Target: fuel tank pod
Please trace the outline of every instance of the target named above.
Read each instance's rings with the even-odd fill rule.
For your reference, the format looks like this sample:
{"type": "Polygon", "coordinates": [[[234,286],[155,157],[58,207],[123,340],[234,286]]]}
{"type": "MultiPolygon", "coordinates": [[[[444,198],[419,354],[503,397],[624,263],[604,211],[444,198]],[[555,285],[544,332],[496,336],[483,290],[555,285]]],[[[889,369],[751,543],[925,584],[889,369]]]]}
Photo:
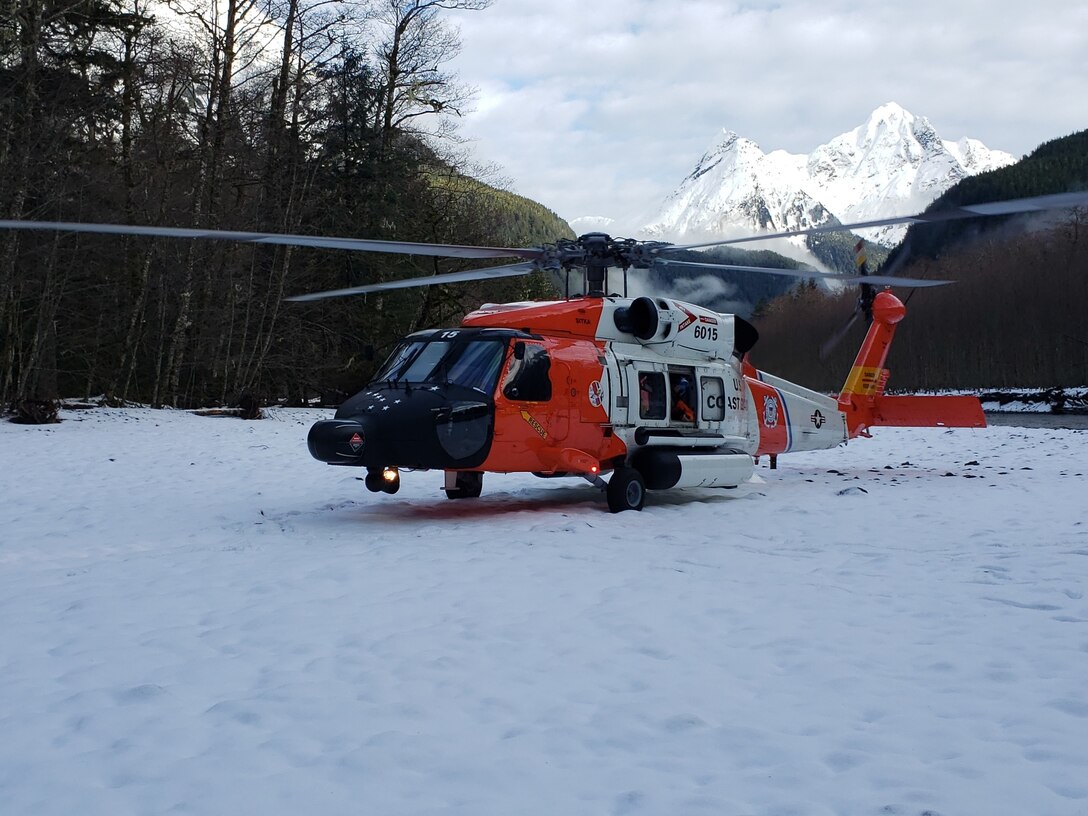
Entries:
{"type": "Polygon", "coordinates": [[[734,487],[748,480],[752,475],[754,468],[753,458],[746,453],[734,451],[722,451],[706,452],[694,450],[651,448],[642,448],[632,458],[631,464],[642,474],[646,488],[653,490],[693,487],[734,487]]]}

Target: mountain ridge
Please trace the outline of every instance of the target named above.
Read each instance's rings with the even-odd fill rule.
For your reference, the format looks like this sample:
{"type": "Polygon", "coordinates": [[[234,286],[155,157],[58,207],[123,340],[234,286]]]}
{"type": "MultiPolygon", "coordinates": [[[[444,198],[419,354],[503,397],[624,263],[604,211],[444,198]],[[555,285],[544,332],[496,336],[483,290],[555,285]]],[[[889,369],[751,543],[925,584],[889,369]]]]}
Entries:
{"type": "MultiPolygon", "coordinates": [[[[926,118],[912,114],[893,101],[878,107],[861,125],[804,154],[792,154],[782,149],[764,153],[757,143],[725,128],[676,190],[665,199],[656,216],[639,230],[643,236],[665,240],[684,240],[747,235],[757,232],[801,229],[838,220],[844,223],[916,213],[963,178],[1013,164],[1017,160],[1009,153],[991,149],[975,138],[964,137],[956,141],[943,140],[926,118]]],[[[906,228],[893,226],[859,232],[865,237],[891,247],[901,239],[906,228]]],[[[805,254],[803,240],[793,241],[800,256],[805,254]]]]}

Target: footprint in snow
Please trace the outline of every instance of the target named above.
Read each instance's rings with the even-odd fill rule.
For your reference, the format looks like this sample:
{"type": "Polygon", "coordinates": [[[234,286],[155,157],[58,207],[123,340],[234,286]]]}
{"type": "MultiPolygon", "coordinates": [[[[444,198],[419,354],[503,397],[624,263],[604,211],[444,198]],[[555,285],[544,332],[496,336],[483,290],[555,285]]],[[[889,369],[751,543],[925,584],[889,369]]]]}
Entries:
{"type": "Polygon", "coordinates": [[[127,689],[116,691],[113,695],[118,704],[130,704],[142,702],[153,699],[165,693],[165,689],[159,685],[153,684],[144,684],[127,689]]]}
{"type": "Polygon", "coordinates": [[[645,797],[643,793],[639,791],[629,791],[617,797],[612,813],[619,815],[633,812],[643,804],[645,797]]]}
{"type": "Polygon", "coordinates": [[[1057,699],[1046,703],[1050,707],[1071,715],[1082,718],[1088,718],[1088,702],[1080,700],[1068,699],[1057,699]]]}
{"type": "Polygon", "coordinates": [[[985,597],[984,600],[998,603],[1016,608],[1037,611],[1057,611],[1062,608],[1051,604],[1039,603],[1023,603],[1006,599],[989,597],[985,597]]]}
{"type": "Polygon", "coordinates": [[[663,724],[663,730],[670,733],[682,733],[707,726],[706,722],[696,715],[690,714],[681,714],[668,718],[663,724]]]}

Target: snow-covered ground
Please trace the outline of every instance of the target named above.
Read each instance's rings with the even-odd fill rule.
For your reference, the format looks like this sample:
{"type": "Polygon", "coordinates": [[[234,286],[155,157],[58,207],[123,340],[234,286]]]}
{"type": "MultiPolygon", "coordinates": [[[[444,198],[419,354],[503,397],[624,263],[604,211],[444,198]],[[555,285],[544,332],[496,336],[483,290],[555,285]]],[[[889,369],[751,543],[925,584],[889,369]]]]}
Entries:
{"type": "Polygon", "coordinates": [[[0,423],[0,812],[6,814],[735,814],[1088,814],[1088,432],[1003,428],[969,431],[887,429],[840,450],[787,457],[738,490],[650,494],[645,512],[614,515],[584,482],[488,475],[481,500],[452,502],[442,497],[440,473],[407,474],[394,497],[367,494],[355,470],[325,467],[305,452],[306,426],[329,412],[280,410],[259,423],[165,411],[98,409],[43,428],[0,423]]]}

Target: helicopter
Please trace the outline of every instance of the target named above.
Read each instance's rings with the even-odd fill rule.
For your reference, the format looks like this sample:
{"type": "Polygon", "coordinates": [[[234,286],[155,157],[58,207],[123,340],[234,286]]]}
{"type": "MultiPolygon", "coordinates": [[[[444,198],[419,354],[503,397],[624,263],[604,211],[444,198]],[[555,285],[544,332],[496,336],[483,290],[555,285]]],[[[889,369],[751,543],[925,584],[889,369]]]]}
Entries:
{"type": "Polygon", "coordinates": [[[880,426],[982,428],[986,423],[979,399],[971,396],[894,396],[886,393],[888,351],[907,309],[890,287],[932,287],[952,282],[869,274],[861,260],[856,275],[674,260],[671,253],[714,246],[895,224],[918,224],[1088,205],[1088,193],[1068,193],[967,206],[952,210],[682,245],[590,234],[539,247],[509,248],[121,225],[0,220],[0,228],[29,229],[212,239],[460,258],[520,260],[497,266],[286,297],[295,303],[402,288],[522,275],[541,269],[566,275],[567,293],[563,300],[481,305],[456,326],[415,332],[401,341],[365,388],[341,404],[332,419],[316,421],[306,436],[310,455],[330,465],[366,468],[365,485],[370,492],[396,494],[403,470],[444,470],[444,495],[451,500],[480,497],[485,473],[528,472],[544,478],[579,476],[604,493],[610,512],[643,509],[647,491],[693,488],[734,488],[749,480],[759,457],[768,456],[773,468],[780,454],[838,447],[880,426]],[[627,270],[674,267],[743,270],[860,285],[861,294],[851,324],[862,314],[871,323],[840,393],[830,397],[755,368],[747,357],[759,338],[754,326],[741,317],[663,296],[627,297],[627,270]],[[622,273],[622,294],[610,291],[609,274],[622,273]],[[581,273],[582,292],[570,295],[570,273],[581,273]]]}

